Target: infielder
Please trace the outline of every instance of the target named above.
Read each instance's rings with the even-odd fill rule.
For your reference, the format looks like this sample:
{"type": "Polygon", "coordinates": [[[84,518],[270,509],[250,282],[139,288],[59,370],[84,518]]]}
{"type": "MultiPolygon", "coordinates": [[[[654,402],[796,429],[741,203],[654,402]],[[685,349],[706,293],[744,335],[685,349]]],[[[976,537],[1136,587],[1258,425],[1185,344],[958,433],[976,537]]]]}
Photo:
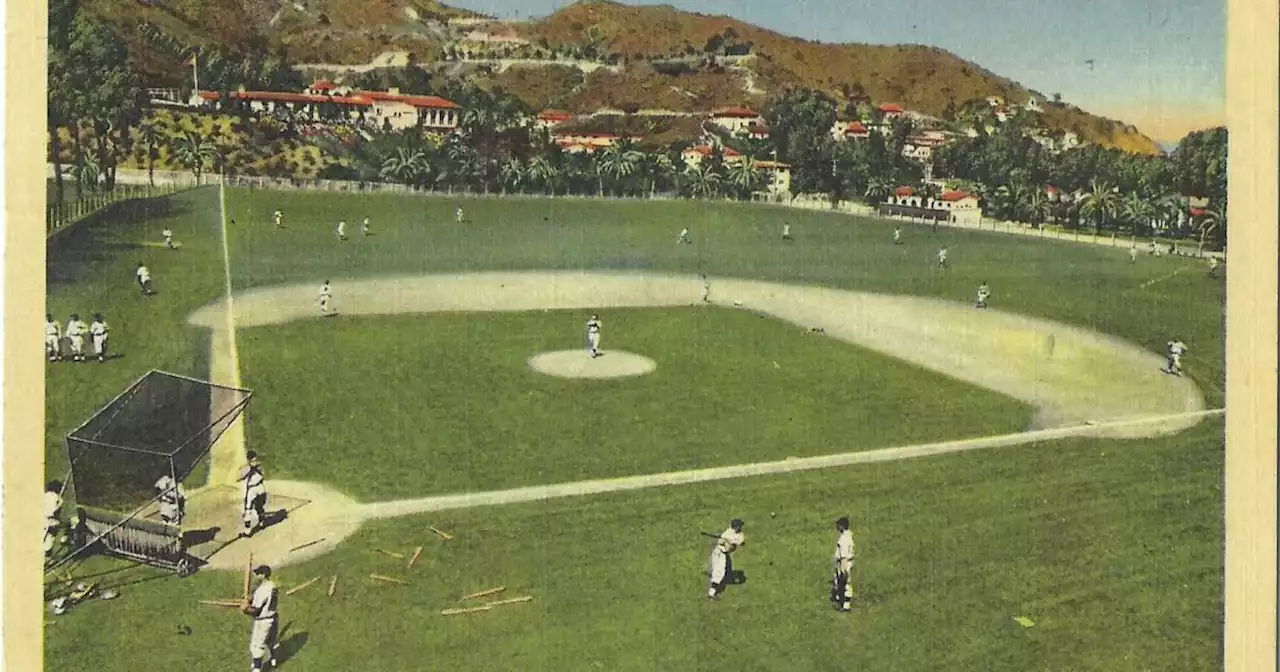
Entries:
{"type": "Polygon", "coordinates": [[[1181,376],[1182,372],[1180,360],[1182,355],[1186,352],[1187,346],[1179,340],[1175,339],[1167,343],[1167,366],[1164,372],[1174,375],[1181,376]]]}
{"type": "Polygon", "coordinates": [[[175,525],[181,525],[185,510],[185,493],[181,486],[170,475],[163,475],[155,484],[159,494],[160,517],[162,521],[175,525]]]}
{"type": "Polygon", "coordinates": [[[990,295],[990,291],[988,286],[984,280],[977,289],[977,298],[976,307],[982,309],[987,308],[987,301],[990,295]]]}
{"type": "Polygon", "coordinates": [[[339,240],[344,241],[348,239],[345,233],[346,227],[345,221],[340,220],[337,226],[336,232],[339,240]]]}
{"type": "Polygon", "coordinates": [[[902,244],[901,233],[900,227],[895,227],[893,233],[893,242],[896,246],[902,244]]]}
{"type": "Polygon", "coordinates": [[[462,207],[457,207],[455,214],[457,223],[462,223],[464,220],[464,212],[462,207]]]}
{"type": "Polygon", "coordinates": [[[46,314],[45,339],[46,354],[49,362],[59,361],[62,359],[61,352],[61,341],[63,337],[63,331],[61,325],[53,318],[52,314],[46,314]]]}
{"type": "Polygon", "coordinates": [[[709,569],[710,575],[707,596],[711,599],[717,599],[724,589],[727,582],[732,576],[732,565],[731,554],[745,543],[745,537],[743,533],[743,521],[735,518],[731,522],[729,528],[720,534],[711,552],[709,560],[709,569]]]}
{"type": "Polygon", "coordinates": [[[281,210],[276,210],[273,214],[274,225],[276,229],[280,229],[285,228],[283,224],[283,216],[281,210]]]}
{"type": "Polygon", "coordinates": [[[102,314],[95,314],[89,329],[91,336],[94,353],[99,363],[104,362],[107,354],[109,328],[102,314]]]}
{"type": "Polygon", "coordinates": [[[60,515],[63,502],[61,495],[62,483],[55,480],[49,482],[46,486],[44,494],[44,511],[46,519],[46,526],[43,541],[43,547],[46,554],[52,551],[61,525],[60,515]]]}
{"type": "Polygon", "coordinates": [[[264,527],[267,494],[262,466],[255,451],[249,451],[245,454],[249,462],[241,471],[238,480],[244,482],[242,504],[244,529],[239,535],[247,538],[264,527]]]}
{"type": "Polygon", "coordinates": [[[173,233],[171,229],[165,228],[162,232],[164,239],[164,243],[167,248],[172,249],[176,249],[173,240],[173,233]]]}
{"type": "Polygon", "coordinates": [[[689,229],[683,227],[678,236],[677,240],[677,244],[687,243],[691,242],[689,238],[689,229]]]}
{"type": "Polygon", "coordinates": [[[854,555],[854,544],[847,517],[841,517],[836,522],[836,528],[838,533],[833,560],[833,575],[831,593],[831,600],[834,608],[840,611],[851,611],[853,590],[850,578],[852,562],[854,555]]]}
{"type": "Polygon", "coordinates": [[[327,279],[322,285],[319,291],[318,298],[318,303],[320,311],[322,315],[327,315],[331,314],[330,310],[331,294],[330,283],[327,279]]]}
{"type": "Polygon", "coordinates": [[[791,223],[784,223],[782,235],[782,240],[787,241],[792,241],[793,239],[791,235],[791,223]]]}
{"type": "Polygon", "coordinates": [[[81,362],[85,361],[83,351],[84,339],[84,335],[88,330],[87,325],[79,318],[78,314],[72,314],[66,325],[66,335],[70,345],[72,360],[76,362],[81,362]]]}
{"type": "Polygon", "coordinates": [[[598,357],[601,332],[601,325],[597,315],[593,314],[586,324],[586,333],[589,355],[593,358],[598,357]]]}
{"type": "Polygon", "coordinates": [[[249,644],[252,672],[261,672],[269,665],[272,670],[278,666],[275,654],[278,647],[279,621],[278,607],[279,601],[279,590],[270,579],[272,569],[266,565],[260,565],[253,570],[253,574],[260,579],[254,590],[249,604],[244,606],[244,613],[253,619],[249,644]]]}
{"type": "Polygon", "coordinates": [[[368,237],[371,233],[369,220],[367,217],[362,220],[361,231],[362,235],[368,237]]]}
{"type": "Polygon", "coordinates": [[[149,269],[140,261],[135,272],[136,280],[140,288],[141,295],[145,297],[153,294],[150,287],[151,279],[151,275],[149,269]]]}
{"type": "Polygon", "coordinates": [[[947,259],[948,251],[946,247],[942,247],[937,254],[937,264],[938,268],[943,269],[947,269],[947,259]]]}

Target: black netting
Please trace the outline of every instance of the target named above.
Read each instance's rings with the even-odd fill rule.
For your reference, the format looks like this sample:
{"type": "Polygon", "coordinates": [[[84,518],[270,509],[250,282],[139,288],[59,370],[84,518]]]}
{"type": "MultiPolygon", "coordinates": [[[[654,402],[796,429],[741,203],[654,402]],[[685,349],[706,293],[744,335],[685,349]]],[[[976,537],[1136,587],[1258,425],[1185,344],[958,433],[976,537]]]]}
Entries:
{"type": "Polygon", "coordinates": [[[182,481],[245,407],[251,392],[227,387],[153,370],[66,437],[77,504],[117,511],[135,511],[157,495],[154,484],[161,476],[168,475],[182,481]]]}

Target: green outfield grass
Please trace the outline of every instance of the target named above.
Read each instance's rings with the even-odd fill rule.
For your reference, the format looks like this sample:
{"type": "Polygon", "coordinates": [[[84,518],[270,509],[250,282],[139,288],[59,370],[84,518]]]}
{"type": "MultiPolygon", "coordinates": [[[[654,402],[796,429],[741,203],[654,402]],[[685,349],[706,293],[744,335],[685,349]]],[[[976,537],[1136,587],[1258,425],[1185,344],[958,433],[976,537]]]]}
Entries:
{"type": "MultiPolygon", "coordinates": [[[[1189,670],[1219,669],[1222,637],[1223,422],[1214,419],[1173,437],[1134,441],[1075,440],[790,475],[412,517],[373,523],[327,556],[278,572],[281,586],[339,573],[339,594],[329,601],[321,585],[284,600],[286,670],[719,670],[1189,670]],[[713,605],[702,596],[707,547],[697,530],[718,531],[734,516],[746,518],[749,543],[734,561],[749,579],[713,605]],[[826,605],[833,518],[851,514],[861,554],[854,571],[861,603],[853,615],[834,614],[826,605]],[[441,618],[461,594],[501,584],[536,600],[472,617],[441,618]],[[420,567],[406,571],[370,548],[409,549],[426,545],[420,567]],[[411,577],[408,588],[372,584],[370,571],[411,577]],[[453,543],[430,538],[427,524],[453,531],[453,543]],[[1024,630],[1012,617],[1029,616],[1037,626],[1024,630]]],[[[903,224],[906,245],[891,245],[892,223],[750,205],[436,198],[229,191],[231,267],[236,288],[335,278],[413,272],[585,268],[693,272],[968,300],[979,281],[991,283],[995,307],[1094,328],[1157,350],[1173,336],[1192,347],[1184,363],[1212,406],[1223,403],[1223,285],[1188,260],[1143,258],[1131,265],[1121,250],[903,224]],[[948,245],[954,268],[939,274],[930,264],[938,246],[948,245]],[[332,232],[342,216],[354,240],[340,246],[332,232]],[[273,231],[268,213],[283,208],[289,230],[273,231]],[[694,245],[673,244],[681,225],[692,229],[694,245]],[[783,221],[792,221],[795,244],[778,242],[783,221]],[[371,217],[376,236],[360,240],[359,220],[371,217]],[[462,203],[470,222],[453,223],[454,204],[462,203]]],[[[68,232],[50,247],[49,304],[56,314],[106,312],[119,358],[106,364],[52,365],[46,382],[46,453],[51,474],[62,476],[60,437],[151,367],[206,377],[207,337],[183,324],[187,313],[222,296],[224,278],[216,190],[174,196],[175,211],[165,220],[68,232]],[[159,295],[143,302],[131,283],[137,260],[151,266],[159,295]],[[138,244],[156,240],[167,223],[185,246],[176,252],[138,244]]],[[[240,332],[245,374],[260,394],[247,413],[251,443],[310,432],[301,409],[309,403],[342,433],[377,422],[345,414],[394,402],[408,405],[445,383],[378,360],[347,330],[366,323],[370,349],[412,340],[425,367],[487,366],[545,390],[568,383],[534,377],[520,364],[537,339],[565,338],[565,330],[538,315],[337,318],[320,331],[305,322],[240,332]],[[457,346],[477,319],[530,330],[486,356],[457,346]],[[375,371],[410,385],[402,402],[390,390],[342,389],[375,371]],[[454,347],[464,363],[450,365],[429,360],[431,346],[454,347]],[[402,324],[431,325],[403,339],[402,324]],[[272,380],[270,370],[305,379],[272,380]]],[[[150,569],[126,569],[99,577],[107,585],[123,582],[120,599],[78,606],[45,632],[47,670],[122,672],[168,665],[210,672],[246,664],[247,617],[195,601],[239,595],[239,575],[204,571],[184,581],[150,569]],[[193,627],[192,636],[170,634],[179,622],[193,627]]],[[[351,466],[418,429],[411,415],[365,435],[298,449],[350,452],[331,462],[272,445],[273,477],[306,472],[339,488],[373,489],[351,466]]],[[[897,370],[862,351],[819,339],[795,338],[797,359],[839,357],[879,376],[897,370]]],[[[629,329],[627,338],[669,339],[661,347],[694,347],[657,330],[666,321],[737,319],[708,311],[626,310],[618,318],[653,317],[652,330],[629,329]]],[[[778,349],[769,329],[796,330],[759,319],[745,346],[778,349]]],[[[646,377],[601,385],[661,386],[668,364],[646,377]]],[[[1005,399],[990,402],[1004,424],[1022,420],[1005,399]]],[[[653,464],[691,457],[664,441],[653,464]]],[[[94,558],[78,574],[119,569],[116,562],[94,558]]],[[[921,422],[907,409],[884,424],[921,422]]],[[[833,388],[837,371],[811,371],[833,388]]],[[[424,397],[420,414],[442,413],[424,397]]],[[[467,428],[447,428],[459,446],[467,428]]],[[[622,402],[599,398],[600,413],[622,402]]],[[[437,475],[411,474],[427,487],[437,475]]]]}
{"type": "Polygon", "coordinates": [[[642,353],[658,362],[655,372],[632,379],[593,381],[559,379],[532,371],[525,361],[539,352],[579,348],[581,314],[571,311],[347,317],[241,330],[239,352],[244,383],[258,395],[246,428],[249,445],[270,447],[273,477],[331,483],[364,501],[690,469],[1015,432],[1028,428],[1032,410],[1012,399],[920,369],[895,359],[744,312],[685,308],[610,310],[608,349],[642,353]]]}
{"type": "MultiPolygon", "coordinates": [[[[379,522],[366,528],[329,556],[277,572],[284,589],[318,576],[322,582],[282,601],[284,668],[322,672],[420,670],[719,670],[727,665],[744,670],[954,670],[1197,671],[1221,668],[1222,423],[1216,419],[1175,437],[1142,442],[1077,440],[835,470],[456,512],[379,522]],[[698,530],[720,531],[732,516],[744,517],[748,542],[734,558],[747,583],[731,586],[718,604],[703,597],[707,544],[698,530]],[[852,614],[834,614],[826,604],[835,517],[851,515],[858,552],[854,573],[858,605],[852,614]],[[534,601],[476,615],[442,617],[464,594],[506,584],[506,596],[534,595],[534,601]],[[420,544],[426,547],[415,569],[371,552],[374,547],[408,552],[420,544]],[[375,584],[367,576],[374,572],[408,578],[410,586],[375,584]],[[431,524],[453,532],[455,540],[443,543],[425,530],[431,524]],[[324,596],[329,575],[340,575],[336,597],[324,596]],[[1011,619],[1028,617],[1037,625],[1026,630],[1011,619]]],[[[242,664],[249,624],[242,614],[195,602],[239,594],[239,574],[208,572],[183,581],[166,577],[123,588],[119,600],[82,605],[46,632],[47,659],[66,672],[122,672],[174,665],[211,672],[242,664]],[[192,636],[171,634],[179,622],[193,627],[192,636]]],[[[124,578],[137,581],[159,574],[136,569],[124,578]]]]}

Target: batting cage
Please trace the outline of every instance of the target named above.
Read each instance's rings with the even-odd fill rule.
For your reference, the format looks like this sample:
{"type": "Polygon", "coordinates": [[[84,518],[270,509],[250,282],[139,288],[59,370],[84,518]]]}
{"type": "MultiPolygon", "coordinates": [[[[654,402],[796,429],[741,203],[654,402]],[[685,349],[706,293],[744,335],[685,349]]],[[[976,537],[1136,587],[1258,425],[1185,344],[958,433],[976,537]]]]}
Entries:
{"type": "Polygon", "coordinates": [[[107,553],[186,574],[193,570],[183,540],[180,517],[176,524],[151,518],[162,493],[156,485],[164,476],[181,485],[248,404],[252,392],[153,369],[65,437],[65,450],[70,466],[70,487],[74,494],[82,541],[69,555],[73,556],[96,546],[107,553]]]}

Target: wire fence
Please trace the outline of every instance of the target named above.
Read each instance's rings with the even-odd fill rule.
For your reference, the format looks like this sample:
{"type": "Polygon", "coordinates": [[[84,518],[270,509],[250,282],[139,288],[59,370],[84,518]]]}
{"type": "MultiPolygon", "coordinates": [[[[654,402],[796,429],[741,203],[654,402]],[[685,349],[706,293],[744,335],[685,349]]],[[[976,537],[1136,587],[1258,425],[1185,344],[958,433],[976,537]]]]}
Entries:
{"type": "Polygon", "coordinates": [[[102,214],[109,209],[118,209],[118,204],[134,201],[144,201],[173,194],[195,186],[194,181],[188,183],[172,182],[158,185],[116,184],[114,189],[90,194],[78,200],[50,203],[46,205],[46,236],[51,237],[79,222],[102,214]]]}

